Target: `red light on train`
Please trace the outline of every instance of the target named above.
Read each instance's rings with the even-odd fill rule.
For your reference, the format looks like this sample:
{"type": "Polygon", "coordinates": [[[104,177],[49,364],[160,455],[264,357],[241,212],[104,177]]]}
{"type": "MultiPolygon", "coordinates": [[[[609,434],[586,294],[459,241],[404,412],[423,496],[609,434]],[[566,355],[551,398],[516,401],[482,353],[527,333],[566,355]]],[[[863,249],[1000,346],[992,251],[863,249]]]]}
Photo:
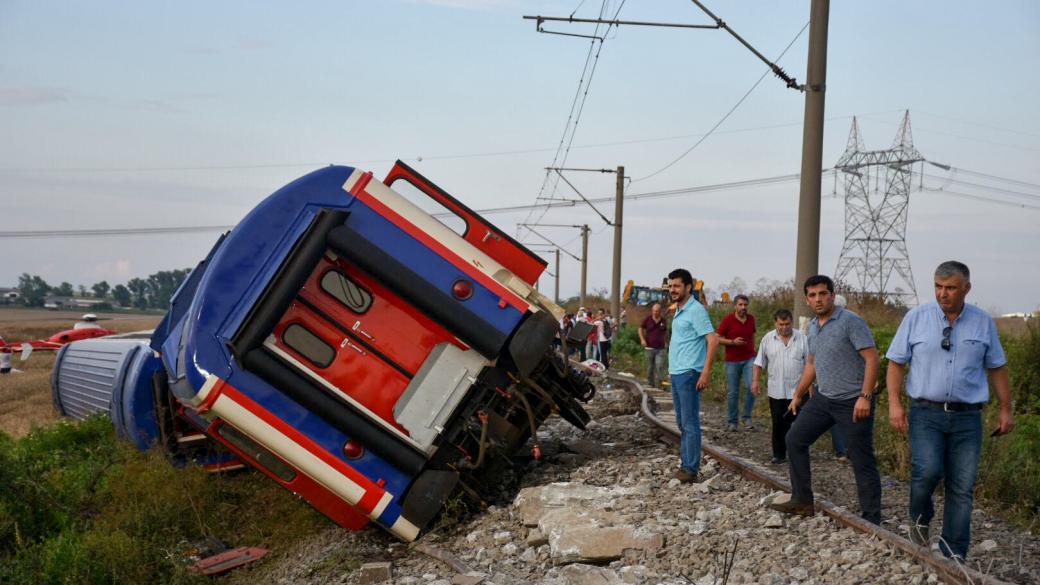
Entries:
{"type": "Polygon", "coordinates": [[[473,285],[469,280],[463,279],[459,279],[454,282],[452,286],[452,293],[457,300],[468,300],[473,294],[473,285]]]}
{"type": "Polygon", "coordinates": [[[360,458],[364,453],[365,449],[361,443],[353,439],[351,439],[344,444],[343,451],[346,457],[352,460],[360,458]]]}

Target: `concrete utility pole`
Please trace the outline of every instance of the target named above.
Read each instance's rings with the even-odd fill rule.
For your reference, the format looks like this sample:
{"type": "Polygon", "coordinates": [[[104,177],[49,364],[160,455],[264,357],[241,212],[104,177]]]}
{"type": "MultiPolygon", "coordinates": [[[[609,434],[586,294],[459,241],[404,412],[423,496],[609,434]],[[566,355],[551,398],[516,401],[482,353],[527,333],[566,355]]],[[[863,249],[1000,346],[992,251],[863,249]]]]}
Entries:
{"type": "Polygon", "coordinates": [[[614,228],[613,257],[613,262],[611,288],[611,314],[614,319],[620,318],[620,303],[621,261],[624,188],[624,166],[618,166],[616,173],[616,190],[615,211],[613,224],[614,228]]]}
{"type": "Polygon", "coordinates": [[[556,304],[560,304],[560,252],[559,248],[555,248],[555,280],[554,301],[556,304]]]}
{"type": "Polygon", "coordinates": [[[588,244],[589,228],[587,224],[583,224],[580,228],[581,229],[582,245],[581,265],[580,288],[580,307],[587,307],[587,273],[588,251],[588,244]]]}
{"type": "Polygon", "coordinates": [[[795,294],[794,313],[797,319],[796,325],[801,326],[802,318],[811,318],[812,312],[802,299],[802,286],[805,280],[819,271],[819,255],[822,157],[825,103],[827,44],[829,9],[829,0],[812,0],[811,5],[809,45],[803,131],[803,144],[800,185],[796,266],[795,271],[795,294]]]}

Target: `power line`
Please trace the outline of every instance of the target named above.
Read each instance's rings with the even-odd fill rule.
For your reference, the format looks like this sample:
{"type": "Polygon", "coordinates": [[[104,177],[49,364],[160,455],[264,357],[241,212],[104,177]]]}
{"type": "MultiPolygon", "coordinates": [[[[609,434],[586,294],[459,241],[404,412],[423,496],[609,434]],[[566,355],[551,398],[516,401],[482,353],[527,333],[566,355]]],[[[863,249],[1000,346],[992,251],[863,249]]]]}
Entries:
{"type": "MultiPolygon", "coordinates": [[[[149,228],[101,228],[97,229],[0,231],[0,239],[10,239],[152,235],[161,234],[226,231],[232,229],[234,225],[212,225],[208,226],[184,226],[149,228]]],[[[625,201],[634,201],[670,198],[700,193],[754,188],[796,181],[801,177],[799,173],[759,178],[638,193],[631,193],[624,196],[625,201]]],[[[544,203],[486,208],[475,211],[483,216],[540,209],[571,208],[576,207],[576,201],[557,201],[544,203]]],[[[1040,209],[1040,206],[1031,205],[925,186],[923,190],[1009,206],[1030,209],[1040,209]]],[[[588,198],[593,204],[614,201],[614,195],[588,198]]],[[[962,171],[1003,180],[1003,177],[959,169],[962,171]]],[[[823,176],[834,173],[833,167],[822,170],[823,176]]],[[[447,217],[451,212],[443,212],[433,217],[447,217]]],[[[564,244],[564,248],[574,242],[576,238],[564,244]]]]}
{"type": "Polygon", "coordinates": [[[45,238],[66,238],[97,237],[101,236],[112,237],[139,235],[148,235],[228,231],[234,227],[230,225],[216,225],[212,226],[189,226],[146,228],[111,228],[68,230],[34,230],[12,231],[0,231],[0,239],[45,238]]]}
{"type": "MultiPolygon", "coordinates": [[[[676,158],[659,169],[638,179],[633,180],[633,182],[638,182],[655,176],[670,168],[684,158],[701,144],[719,128],[742,104],[760,84],[771,71],[767,70],[712,128],[690,147],[676,158]]],[[[804,32],[809,25],[808,21],[780,54],[776,60],[779,61],[793,45],[804,32]]]]}
{"type": "Polygon", "coordinates": [[[1013,184],[1040,189],[1040,184],[1023,181],[974,171],[964,169],[957,167],[950,167],[958,172],[990,179],[1013,184]]]}
{"type": "Polygon", "coordinates": [[[939,193],[953,196],[961,198],[983,201],[1018,208],[1027,209],[1040,210],[1040,206],[991,198],[983,196],[952,191],[941,188],[937,188],[923,187],[922,190],[935,193],[939,193]]]}
{"type": "MultiPolygon", "coordinates": [[[[69,230],[44,230],[0,231],[0,239],[31,238],[90,237],[109,236],[148,235],[170,233],[179,233],[225,231],[235,227],[230,225],[214,225],[212,226],[194,226],[143,228],[108,228],[69,230]]],[[[624,200],[631,200],[665,198],[695,193],[732,189],[741,189],[797,180],[799,174],[792,174],[739,181],[625,195],[624,200]]],[[[575,202],[567,200],[529,205],[507,206],[477,210],[478,214],[485,215],[526,211],[533,209],[550,209],[560,207],[575,207],[575,202]]],[[[594,203],[614,201],[615,195],[588,199],[594,203]]],[[[433,214],[433,217],[449,217],[451,212],[433,214]]]]}
{"type": "MultiPolygon", "coordinates": [[[[604,39],[596,37],[591,42],[582,73],[560,143],[549,167],[565,167],[584,108],[603,46],[604,39]],[[590,60],[594,46],[596,50],[589,69],[590,60]],[[588,81],[585,83],[585,74],[588,70],[588,81]],[[568,140],[568,130],[571,135],[568,140]],[[580,95],[580,104],[577,103],[580,95]],[[575,105],[578,109],[575,114],[575,105]],[[573,118],[573,127],[570,125],[573,118]],[[563,147],[566,140],[567,146],[563,147]]],[[[551,179],[548,169],[536,199],[542,197],[551,179]]],[[[551,199],[555,197],[559,181],[552,181],[551,199]]],[[[627,0],[622,0],[614,14],[615,21],[627,0]]],[[[607,10],[607,1],[603,1],[600,11],[600,19],[607,10]]],[[[531,210],[524,221],[529,222],[535,210],[531,210]]],[[[601,25],[597,23],[594,32],[598,33],[601,25]]],[[[607,24],[607,34],[613,25],[607,24]]],[[[545,211],[536,221],[540,221],[544,217],[545,211]]]]}

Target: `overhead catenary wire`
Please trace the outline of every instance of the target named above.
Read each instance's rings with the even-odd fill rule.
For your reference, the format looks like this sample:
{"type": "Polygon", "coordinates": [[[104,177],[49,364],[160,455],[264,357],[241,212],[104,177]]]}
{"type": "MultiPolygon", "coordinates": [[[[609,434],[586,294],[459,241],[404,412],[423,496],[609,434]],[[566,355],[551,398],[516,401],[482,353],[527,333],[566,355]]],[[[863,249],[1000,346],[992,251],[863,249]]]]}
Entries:
{"type": "MultiPolygon", "coordinates": [[[[590,40],[590,45],[585,64],[571,108],[559,146],[549,167],[565,167],[580,121],[603,46],[603,38],[590,40]],[[585,75],[588,70],[587,82],[585,75]],[[593,57],[593,47],[595,52],[593,57]]],[[[551,184],[550,199],[554,198],[559,184],[558,180],[552,181],[550,171],[547,170],[536,200],[544,195],[547,187],[551,184]]],[[[627,0],[622,0],[615,11],[612,19],[616,20],[627,0]]],[[[600,19],[606,13],[608,1],[604,0],[600,10],[600,19]]],[[[525,222],[530,222],[534,212],[534,209],[525,217],[525,222]]],[[[540,221],[544,217],[545,211],[543,211],[536,221],[540,221]]],[[[596,24],[595,33],[599,32],[600,24],[596,24]]],[[[608,34],[612,25],[607,25],[608,34]]]]}
{"type": "MultiPolygon", "coordinates": [[[[633,183],[642,181],[651,178],[664,172],[679,162],[694,150],[716,131],[744,102],[748,98],[767,76],[770,71],[766,71],[758,79],[732,107],[715,124],[709,131],[702,135],[700,139],[685,151],[673,160],[657,170],[639,178],[633,180],[633,183]]],[[[780,60],[809,26],[808,21],[784,49],[777,58],[776,61],[780,60]]]]}

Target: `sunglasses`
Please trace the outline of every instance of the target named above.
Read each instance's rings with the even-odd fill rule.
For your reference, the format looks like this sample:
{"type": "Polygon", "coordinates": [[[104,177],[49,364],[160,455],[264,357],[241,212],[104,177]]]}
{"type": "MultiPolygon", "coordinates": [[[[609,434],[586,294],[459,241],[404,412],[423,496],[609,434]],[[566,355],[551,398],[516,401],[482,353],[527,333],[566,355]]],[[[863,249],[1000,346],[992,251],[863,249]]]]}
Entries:
{"type": "Polygon", "coordinates": [[[952,326],[948,326],[943,329],[943,338],[941,342],[941,347],[943,350],[950,351],[952,346],[951,337],[952,330],[952,326]]]}

